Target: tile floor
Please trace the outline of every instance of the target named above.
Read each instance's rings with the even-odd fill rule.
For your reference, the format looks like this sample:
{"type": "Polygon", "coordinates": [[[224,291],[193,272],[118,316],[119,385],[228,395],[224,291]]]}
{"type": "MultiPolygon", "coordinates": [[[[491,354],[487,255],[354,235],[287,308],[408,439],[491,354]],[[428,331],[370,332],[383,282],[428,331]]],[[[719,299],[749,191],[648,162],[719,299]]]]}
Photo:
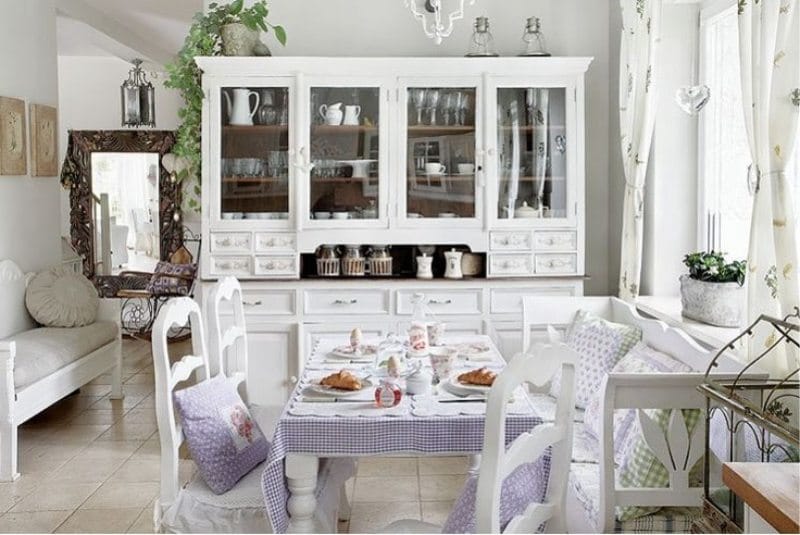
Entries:
{"type": "MultiPolygon", "coordinates": [[[[0,532],[61,532],[152,533],[152,509],[159,490],[159,444],[154,408],[154,380],[149,342],[125,340],[124,345],[124,377],[126,397],[122,400],[110,400],[110,377],[104,376],[35,417],[20,428],[20,479],[12,483],[0,483],[0,532]]],[[[412,518],[440,524],[444,522],[463,483],[467,469],[466,458],[363,458],[356,478],[347,484],[353,506],[350,523],[340,523],[340,532],[361,533],[374,532],[394,520],[412,518]]],[[[185,459],[181,467],[183,481],[191,477],[195,469],[192,460],[185,459]]]]}

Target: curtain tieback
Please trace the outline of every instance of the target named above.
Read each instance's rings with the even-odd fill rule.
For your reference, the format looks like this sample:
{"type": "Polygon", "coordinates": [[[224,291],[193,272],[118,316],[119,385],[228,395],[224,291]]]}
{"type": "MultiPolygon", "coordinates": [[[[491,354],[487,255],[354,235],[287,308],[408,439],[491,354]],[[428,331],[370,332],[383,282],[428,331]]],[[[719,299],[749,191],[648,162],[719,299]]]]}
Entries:
{"type": "Polygon", "coordinates": [[[630,190],[634,198],[634,217],[640,220],[643,216],[644,202],[644,185],[632,184],[626,179],[625,182],[627,190],[630,190]]]}

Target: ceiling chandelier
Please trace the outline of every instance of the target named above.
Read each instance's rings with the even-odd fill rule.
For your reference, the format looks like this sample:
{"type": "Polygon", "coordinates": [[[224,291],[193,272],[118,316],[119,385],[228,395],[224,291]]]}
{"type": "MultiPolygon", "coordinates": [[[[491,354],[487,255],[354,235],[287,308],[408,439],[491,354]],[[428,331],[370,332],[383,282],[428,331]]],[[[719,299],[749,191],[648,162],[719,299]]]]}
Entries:
{"type": "Polygon", "coordinates": [[[464,5],[468,1],[470,6],[474,4],[476,0],[452,0],[458,4],[458,8],[446,15],[443,14],[443,4],[445,0],[405,0],[406,6],[410,8],[412,13],[416,19],[420,21],[426,36],[434,40],[436,44],[441,44],[443,38],[450,36],[454,28],[454,22],[464,17],[464,5]]]}
{"type": "Polygon", "coordinates": [[[141,67],[142,59],[135,59],[131,61],[134,66],[129,73],[128,79],[123,82],[121,86],[121,122],[123,127],[155,127],[155,90],[153,84],[147,80],[145,72],[141,67]]]}

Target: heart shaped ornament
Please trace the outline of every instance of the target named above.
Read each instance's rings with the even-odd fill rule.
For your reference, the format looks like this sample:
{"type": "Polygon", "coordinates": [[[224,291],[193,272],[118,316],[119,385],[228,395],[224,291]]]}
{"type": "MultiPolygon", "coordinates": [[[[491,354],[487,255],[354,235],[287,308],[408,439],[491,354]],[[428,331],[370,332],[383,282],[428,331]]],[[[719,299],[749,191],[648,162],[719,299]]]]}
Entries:
{"type": "Polygon", "coordinates": [[[683,87],[677,90],[675,97],[676,102],[684,112],[691,116],[697,115],[703,109],[710,99],[710,88],[705,85],[696,85],[683,87]]]}

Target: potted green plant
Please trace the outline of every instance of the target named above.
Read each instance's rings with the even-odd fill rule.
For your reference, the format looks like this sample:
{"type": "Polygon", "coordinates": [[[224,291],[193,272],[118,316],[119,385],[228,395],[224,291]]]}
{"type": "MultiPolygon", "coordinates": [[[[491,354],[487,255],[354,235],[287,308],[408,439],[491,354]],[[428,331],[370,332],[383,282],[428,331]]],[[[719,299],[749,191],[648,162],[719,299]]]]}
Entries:
{"type": "Polygon", "coordinates": [[[187,36],[174,62],[166,66],[167,74],[164,86],[179,90],[185,105],[177,112],[181,122],[176,134],[176,142],[172,150],[175,155],[181,158],[181,170],[176,177],[180,180],[190,178],[196,180],[193,189],[184,188],[187,208],[199,211],[201,157],[201,121],[204,96],[201,83],[202,74],[194,59],[199,56],[215,56],[223,54],[223,45],[222,27],[231,24],[241,24],[254,32],[271,30],[278,42],[285,46],[286,34],[282,26],[270,24],[267,19],[269,13],[265,0],[259,0],[250,7],[244,9],[243,0],[236,0],[229,4],[210,3],[207,12],[199,12],[195,15],[187,36]]]}
{"type": "Polygon", "coordinates": [[[681,290],[682,316],[708,324],[725,327],[739,327],[743,321],[744,297],[744,284],[746,272],[746,260],[735,260],[727,263],[723,254],[713,251],[707,252],[697,252],[685,255],[683,262],[687,267],[690,273],[680,276],[681,290]]]}

